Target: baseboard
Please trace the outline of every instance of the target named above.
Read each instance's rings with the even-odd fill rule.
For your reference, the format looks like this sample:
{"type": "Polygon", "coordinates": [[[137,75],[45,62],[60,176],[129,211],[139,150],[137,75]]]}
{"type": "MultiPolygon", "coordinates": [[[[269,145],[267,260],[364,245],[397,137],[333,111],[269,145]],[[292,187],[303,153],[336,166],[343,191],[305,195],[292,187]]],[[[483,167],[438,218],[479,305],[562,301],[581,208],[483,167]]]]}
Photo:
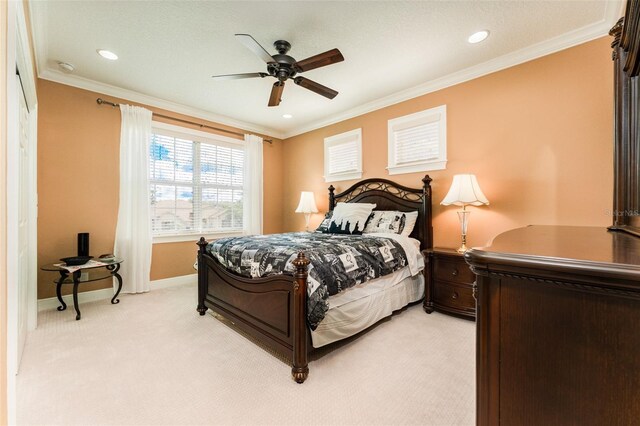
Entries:
{"type": "MultiPolygon", "coordinates": [[[[156,280],[150,282],[151,292],[155,289],[159,289],[188,284],[197,284],[197,274],[190,274],[188,275],[179,276],[164,279],[156,280]]],[[[82,292],[78,292],[78,302],[82,304],[83,303],[112,298],[114,292],[112,288],[106,288],[104,289],[82,292]]],[[[38,311],[53,309],[59,307],[59,302],[56,296],[51,298],[39,299],[38,302],[38,311]]],[[[63,295],[63,299],[69,307],[73,306],[73,298],[71,294],[63,295]]]]}
{"type": "Polygon", "coordinates": [[[170,287],[178,285],[187,284],[197,284],[197,273],[192,274],[174,277],[157,280],[151,281],[150,285],[151,289],[158,289],[170,287]]]}

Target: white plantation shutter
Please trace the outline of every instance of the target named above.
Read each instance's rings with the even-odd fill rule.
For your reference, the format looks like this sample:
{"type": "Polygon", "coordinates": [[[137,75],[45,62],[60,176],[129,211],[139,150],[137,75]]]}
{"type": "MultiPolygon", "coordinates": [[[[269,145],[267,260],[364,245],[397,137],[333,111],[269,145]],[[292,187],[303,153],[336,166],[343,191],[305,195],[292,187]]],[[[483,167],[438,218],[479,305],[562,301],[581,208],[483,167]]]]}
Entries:
{"type": "Polygon", "coordinates": [[[353,141],[329,147],[329,174],[338,174],[348,172],[354,172],[358,171],[358,160],[359,152],[357,143],[353,141]]]}
{"type": "Polygon", "coordinates": [[[242,149],[216,145],[199,143],[200,153],[200,186],[202,193],[195,201],[195,210],[199,215],[200,230],[204,232],[214,232],[222,230],[243,230],[243,216],[242,209],[244,154],[242,149]]]}
{"type": "Polygon", "coordinates": [[[152,229],[154,236],[160,236],[225,232],[240,232],[243,228],[243,180],[244,150],[243,146],[214,140],[215,134],[210,140],[163,129],[154,129],[151,138],[149,176],[150,181],[152,229]]]}
{"type": "Polygon", "coordinates": [[[193,170],[194,142],[166,135],[152,134],[150,150],[150,173],[149,177],[150,183],[152,229],[153,233],[173,233],[184,230],[192,231],[194,227],[193,194],[193,170]]]}
{"type": "Polygon", "coordinates": [[[434,122],[398,130],[394,132],[395,140],[395,156],[396,164],[403,164],[437,159],[439,154],[439,122],[434,122]]]}
{"type": "Polygon", "coordinates": [[[361,129],[355,129],[355,130],[330,137],[325,139],[324,143],[325,165],[325,181],[336,181],[362,178],[362,152],[361,129]]]}
{"type": "Polygon", "coordinates": [[[444,169],[446,165],[446,105],[414,114],[390,120],[388,126],[388,142],[389,174],[410,173],[414,172],[444,169]]]}

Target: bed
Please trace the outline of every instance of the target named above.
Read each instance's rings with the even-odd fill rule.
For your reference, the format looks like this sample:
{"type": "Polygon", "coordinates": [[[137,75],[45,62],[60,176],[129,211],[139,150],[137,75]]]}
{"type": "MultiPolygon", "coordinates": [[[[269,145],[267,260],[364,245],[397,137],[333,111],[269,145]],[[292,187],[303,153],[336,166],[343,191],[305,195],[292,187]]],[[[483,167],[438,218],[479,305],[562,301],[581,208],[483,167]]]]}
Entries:
{"type": "MultiPolygon", "coordinates": [[[[322,321],[310,328],[307,313],[310,283],[309,267],[311,252],[300,251],[292,262],[293,268],[290,274],[286,273],[257,278],[247,277],[231,271],[207,250],[209,243],[202,237],[198,242],[198,300],[197,311],[204,316],[208,308],[234,323],[236,327],[273,350],[291,356],[293,380],[302,384],[309,375],[308,363],[309,355],[315,348],[352,335],[389,314],[389,303],[383,308],[374,308],[376,298],[392,298],[396,305],[395,310],[422,296],[424,285],[423,274],[413,275],[404,272],[405,276],[398,279],[398,272],[394,273],[395,278],[385,276],[332,297],[329,304],[340,309],[326,311],[322,321]],[[344,330],[340,325],[347,315],[352,328],[344,330]],[[397,306],[403,300],[404,305],[397,306]]],[[[338,203],[376,203],[375,210],[409,212],[417,211],[418,215],[415,226],[409,236],[418,247],[417,253],[432,247],[431,179],[427,174],[422,180],[422,188],[409,188],[385,179],[368,179],[358,182],[337,195],[333,186],[329,186],[329,210],[333,211],[338,203]]],[[[295,238],[289,234],[278,234],[295,238]]]]}

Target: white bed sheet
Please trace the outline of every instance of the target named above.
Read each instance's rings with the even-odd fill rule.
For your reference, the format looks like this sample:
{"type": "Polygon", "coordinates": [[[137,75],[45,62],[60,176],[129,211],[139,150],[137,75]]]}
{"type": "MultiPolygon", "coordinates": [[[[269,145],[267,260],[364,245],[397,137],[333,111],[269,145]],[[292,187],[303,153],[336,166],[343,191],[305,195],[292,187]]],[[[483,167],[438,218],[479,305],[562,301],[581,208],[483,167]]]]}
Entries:
{"type": "Polygon", "coordinates": [[[400,243],[407,254],[408,266],[392,273],[350,288],[329,298],[329,310],[316,329],[311,332],[313,346],[317,348],[351,336],[369,327],[378,321],[410,303],[420,300],[424,294],[424,278],[422,272],[424,268],[424,259],[419,248],[419,241],[408,237],[395,234],[375,234],[378,236],[392,238],[400,243]]]}
{"type": "Polygon", "coordinates": [[[419,301],[424,295],[425,282],[423,274],[412,276],[407,276],[399,282],[390,286],[380,285],[374,293],[342,303],[338,307],[332,305],[316,329],[311,331],[312,346],[318,348],[354,335],[367,328],[396,311],[413,302],[419,301]]]}

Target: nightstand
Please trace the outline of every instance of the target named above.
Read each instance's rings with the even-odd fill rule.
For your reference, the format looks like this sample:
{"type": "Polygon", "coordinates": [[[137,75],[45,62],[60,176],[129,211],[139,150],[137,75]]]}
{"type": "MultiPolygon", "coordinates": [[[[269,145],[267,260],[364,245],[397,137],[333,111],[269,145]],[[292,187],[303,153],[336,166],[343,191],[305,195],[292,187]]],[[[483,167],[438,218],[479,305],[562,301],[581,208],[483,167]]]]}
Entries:
{"type": "Polygon", "coordinates": [[[465,261],[462,254],[453,249],[439,248],[423,251],[425,259],[425,288],[424,311],[430,314],[435,310],[439,312],[461,316],[475,320],[476,308],[476,301],[473,294],[473,287],[476,278],[465,261]]]}

